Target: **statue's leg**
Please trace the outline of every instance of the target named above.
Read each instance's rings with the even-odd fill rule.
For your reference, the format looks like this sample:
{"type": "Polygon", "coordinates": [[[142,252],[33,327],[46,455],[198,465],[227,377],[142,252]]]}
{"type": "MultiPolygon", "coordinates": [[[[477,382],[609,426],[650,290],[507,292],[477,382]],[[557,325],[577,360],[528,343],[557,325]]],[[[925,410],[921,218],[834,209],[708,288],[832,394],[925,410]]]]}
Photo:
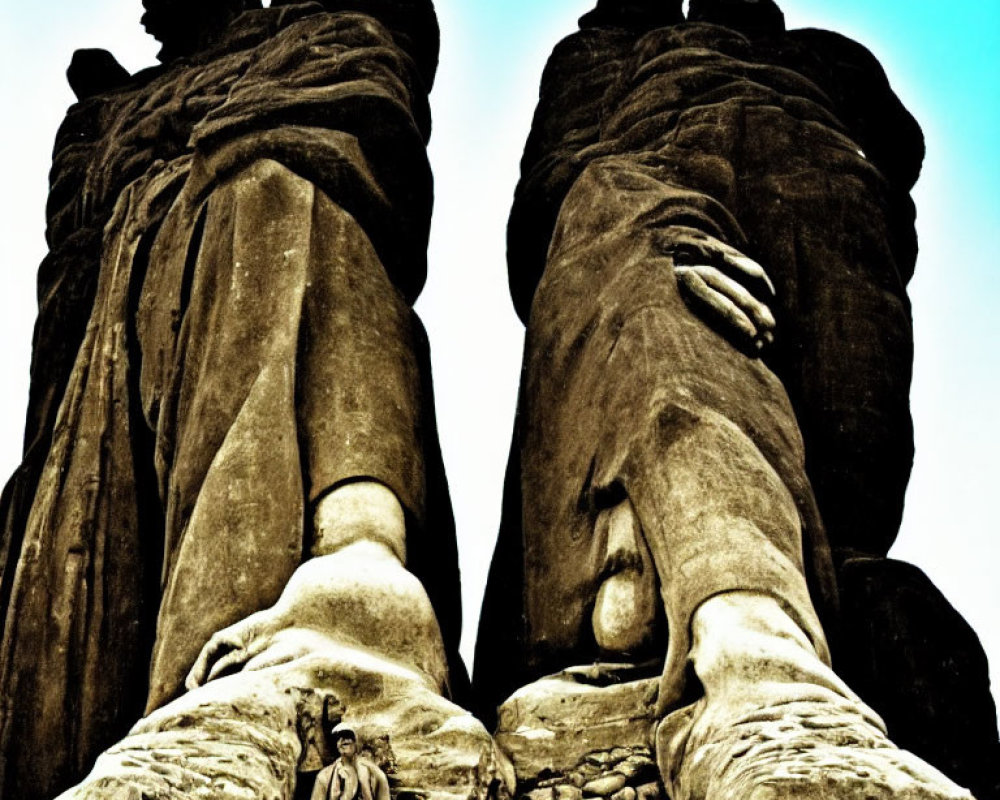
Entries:
{"type": "Polygon", "coordinates": [[[397,786],[435,795],[493,791],[504,782],[490,737],[474,717],[449,701],[446,646],[427,589],[408,568],[408,535],[424,521],[423,403],[409,308],[390,283],[373,248],[357,221],[309,182],[272,160],[253,163],[213,189],[204,205],[178,203],[151,252],[152,270],[189,270],[179,282],[184,314],[174,346],[169,314],[154,306],[170,299],[169,291],[143,297],[144,406],[158,424],[158,456],[166,508],[168,549],[148,716],[100,758],[93,772],[70,796],[87,797],[139,790],[151,797],[292,797],[296,770],[315,770],[328,755],[322,729],[341,718],[357,730],[362,741],[385,736],[397,762],[397,786]]]}
{"type": "MultiPolygon", "coordinates": [[[[360,223],[311,183],[274,161],[261,160],[213,188],[204,203],[178,202],[152,249],[150,272],[140,303],[144,402],[157,433],[157,459],[166,514],[166,563],[149,706],[153,708],[175,695],[204,643],[215,632],[275,602],[302,559],[318,554],[312,518],[325,493],[351,481],[368,480],[388,486],[416,529],[425,523],[427,437],[424,406],[431,396],[418,363],[419,332],[412,311],[391,282],[360,223]]],[[[458,578],[442,570],[441,582],[458,578]]]]}
{"type": "Polygon", "coordinates": [[[203,204],[186,202],[190,189],[181,195],[156,238],[140,303],[139,333],[142,347],[143,402],[156,436],[156,459],[166,523],[162,597],[151,669],[150,711],[176,696],[201,647],[214,632],[274,602],[302,559],[304,536],[304,494],[295,411],[299,329],[312,235],[313,187],[273,161],[259,161],[213,189],[203,204]],[[177,287],[176,294],[163,290],[166,282],[177,287]]]}
{"type": "MultiPolygon", "coordinates": [[[[539,664],[560,643],[564,660],[585,657],[588,641],[601,642],[602,598],[617,564],[607,561],[600,521],[620,508],[651,553],[668,628],[667,656],[658,701],[662,721],[655,745],[662,778],[673,800],[727,800],[749,797],[859,796],[968,797],[939,773],[888,742],[878,718],[831,672],[824,637],[807,585],[802,525],[817,526],[802,446],[792,410],[779,381],[761,361],[735,348],[694,313],[680,296],[674,276],[679,230],[672,221],[687,220],[683,191],[664,185],[640,167],[611,159],[590,165],[564,201],[529,326],[522,443],[527,641],[539,664]]],[[[634,619],[621,630],[654,629],[655,619],[634,619]]],[[[638,643],[644,636],[632,632],[621,641],[638,643]]]]}

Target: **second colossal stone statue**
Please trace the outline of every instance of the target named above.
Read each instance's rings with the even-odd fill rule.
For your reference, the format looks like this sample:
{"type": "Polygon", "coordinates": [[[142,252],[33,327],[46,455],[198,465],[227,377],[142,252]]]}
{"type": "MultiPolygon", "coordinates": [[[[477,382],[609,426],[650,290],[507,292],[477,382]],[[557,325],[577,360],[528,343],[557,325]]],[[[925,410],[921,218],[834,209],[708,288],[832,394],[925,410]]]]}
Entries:
{"type": "Polygon", "coordinates": [[[539,792],[655,796],[648,765],[653,760],[672,800],[815,797],[970,797],[936,770],[889,743],[882,720],[830,669],[830,635],[839,632],[837,575],[851,559],[884,557],[898,527],[913,449],[908,402],[912,338],[905,287],[916,255],[910,191],[924,151],[919,129],[891,90],[878,62],[861,46],[829,31],[785,31],[782,14],[772,2],[693,1],[686,18],[679,2],[601,2],[553,52],[546,69],[507,232],[511,291],[527,330],[522,386],[504,513],[480,625],[474,682],[487,716],[500,704],[496,737],[513,758],[520,784],[539,792]]]}

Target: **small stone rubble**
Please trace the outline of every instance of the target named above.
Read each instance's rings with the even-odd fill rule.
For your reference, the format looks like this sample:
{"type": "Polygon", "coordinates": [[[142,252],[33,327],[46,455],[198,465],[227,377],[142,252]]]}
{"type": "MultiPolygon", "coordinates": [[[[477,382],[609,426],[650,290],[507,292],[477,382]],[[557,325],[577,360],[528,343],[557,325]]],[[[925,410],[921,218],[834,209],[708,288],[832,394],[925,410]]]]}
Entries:
{"type": "Polygon", "coordinates": [[[579,800],[596,797],[607,798],[611,800],[660,800],[665,794],[659,780],[656,764],[649,746],[617,747],[610,750],[590,752],[573,768],[564,773],[543,770],[536,780],[527,782],[521,789],[519,796],[521,800],[579,800]]]}

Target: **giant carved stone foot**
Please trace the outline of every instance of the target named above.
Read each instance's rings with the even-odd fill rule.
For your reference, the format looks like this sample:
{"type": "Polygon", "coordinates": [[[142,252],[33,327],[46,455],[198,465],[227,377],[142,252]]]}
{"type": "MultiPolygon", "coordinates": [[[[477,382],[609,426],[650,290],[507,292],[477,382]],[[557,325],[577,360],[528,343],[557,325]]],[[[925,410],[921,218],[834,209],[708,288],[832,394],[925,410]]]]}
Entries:
{"type": "Polygon", "coordinates": [[[311,653],[264,669],[249,669],[212,681],[189,692],[141,720],[122,741],[103,753],[85,780],[62,795],[61,800],[292,800],[300,771],[318,770],[324,748],[323,729],[342,719],[357,731],[363,743],[381,738],[396,769],[389,777],[397,793],[410,791],[434,800],[462,800],[503,795],[504,766],[483,726],[469,714],[437,693],[413,670],[364,649],[312,634],[311,653]]]}
{"type": "Polygon", "coordinates": [[[691,661],[706,693],[699,701],[667,716],[659,726],[656,738],[658,764],[672,800],[801,800],[819,798],[834,800],[970,800],[973,796],[914,755],[894,746],[887,737],[880,719],[817,658],[810,643],[774,599],[736,591],[710,599],[698,609],[693,625],[695,640],[691,661]]]}
{"type": "Polygon", "coordinates": [[[410,793],[432,800],[483,800],[506,797],[513,788],[512,770],[481,723],[447,698],[447,664],[437,620],[423,586],[405,567],[404,517],[391,492],[380,484],[358,481],[330,494],[317,511],[317,534],[312,556],[293,575],[277,603],[213,635],[193,667],[187,681],[188,692],[142,719],[125,738],[100,756],[90,776],[63,796],[63,800],[185,800],[292,800],[300,772],[311,772],[333,759],[322,732],[341,720],[355,730],[362,744],[377,741],[394,768],[389,776],[395,795],[410,793]]]}

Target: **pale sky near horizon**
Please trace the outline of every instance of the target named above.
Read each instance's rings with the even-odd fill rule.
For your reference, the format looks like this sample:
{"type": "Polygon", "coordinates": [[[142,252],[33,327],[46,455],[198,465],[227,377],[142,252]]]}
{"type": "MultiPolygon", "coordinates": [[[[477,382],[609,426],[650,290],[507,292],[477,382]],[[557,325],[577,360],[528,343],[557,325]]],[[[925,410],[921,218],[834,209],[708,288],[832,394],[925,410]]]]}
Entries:
{"type": "MultiPolygon", "coordinates": [[[[993,500],[998,495],[1000,426],[994,412],[1000,388],[996,308],[1000,295],[995,249],[1000,222],[1000,1],[953,0],[949,5],[898,0],[784,0],[788,27],[825,27],[865,43],[881,60],[896,90],[924,127],[928,155],[916,192],[921,253],[911,288],[917,350],[912,398],[918,450],[902,532],[892,555],[919,565],[977,630],[1000,676],[1000,601],[998,524],[993,500]]],[[[431,339],[438,421],[459,531],[466,629],[463,651],[470,665],[476,617],[499,518],[500,496],[517,388],[522,332],[507,295],[503,231],[544,60],[558,39],[574,30],[577,17],[593,6],[589,0],[465,0],[438,0],[443,37],[441,65],[432,98],[435,126],[430,151],[437,183],[428,284],[417,306],[431,339]]],[[[63,75],[74,48],[107,47],[130,71],[152,64],[157,47],[139,26],[140,0],[54,0],[38,5],[0,0],[0,100],[7,111],[0,135],[6,179],[0,194],[0,233],[4,270],[0,278],[0,335],[7,344],[0,356],[5,385],[0,397],[0,479],[10,474],[20,459],[36,271],[45,250],[43,238],[46,179],[55,129],[73,98],[63,75]]]]}

